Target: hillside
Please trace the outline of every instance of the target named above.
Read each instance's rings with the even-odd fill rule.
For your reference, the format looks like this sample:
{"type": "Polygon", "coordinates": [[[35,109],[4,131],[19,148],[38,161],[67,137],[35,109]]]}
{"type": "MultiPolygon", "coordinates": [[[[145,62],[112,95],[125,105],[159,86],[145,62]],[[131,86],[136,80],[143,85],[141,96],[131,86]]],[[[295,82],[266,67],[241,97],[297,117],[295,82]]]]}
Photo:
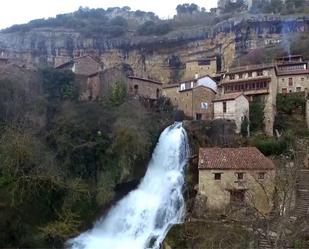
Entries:
{"type": "Polygon", "coordinates": [[[181,10],[172,20],[161,20],[152,13],[147,13],[139,11],[133,12],[129,8],[95,9],[82,8],[73,13],[60,15],[55,18],[35,20],[23,25],[17,25],[0,32],[0,50],[3,56],[8,57],[12,62],[29,67],[45,64],[53,66],[63,63],[74,57],[90,53],[101,61],[105,69],[116,67],[123,63],[131,67],[136,75],[152,78],[164,82],[174,82],[173,75],[181,75],[181,68],[185,62],[215,55],[220,57],[221,64],[219,68],[223,70],[229,67],[240,56],[258,49],[281,44],[284,49],[283,53],[287,53],[287,36],[296,34],[305,33],[308,29],[308,15],[299,13],[291,15],[269,14],[253,14],[243,11],[241,15],[237,15],[233,12],[218,14],[214,11],[209,12],[190,5],[181,10]],[[173,65],[175,59],[179,62],[173,65]]]}

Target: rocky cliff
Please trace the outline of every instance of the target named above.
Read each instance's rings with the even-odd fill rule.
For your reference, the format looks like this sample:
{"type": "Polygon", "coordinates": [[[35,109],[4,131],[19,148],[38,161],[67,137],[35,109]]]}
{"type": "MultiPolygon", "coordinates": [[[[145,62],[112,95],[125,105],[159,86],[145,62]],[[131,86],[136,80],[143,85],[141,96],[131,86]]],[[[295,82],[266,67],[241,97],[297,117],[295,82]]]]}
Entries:
{"type": "Polygon", "coordinates": [[[101,59],[104,69],[126,64],[131,67],[136,75],[143,76],[166,82],[176,81],[175,76],[181,79],[181,71],[185,62],[189,60],[198,59],[211,55],[217,55],[220,60],[219,69],[225,69],[229,67],[237,55],[246,53],[251,49],[268,46],[272,44],[283,43],[286,34],[291,33],[308,31],[309,18],[305,16],[248,15],[230,18],[211,27],[197,25],[185,30],[176,30],[160,36],[146,36],[134,35],[129,33],[116,38],[101,38],[88,37],[72,29],[60,28],[34,28],[26,32],[0,32],[0,50],[2,56],[8,56],[11,60],[30,67],[40,64],[58,65],[78,55],[91,54],[101,59]],[[173,64],[176,59],[180,63],[173,64]]]}

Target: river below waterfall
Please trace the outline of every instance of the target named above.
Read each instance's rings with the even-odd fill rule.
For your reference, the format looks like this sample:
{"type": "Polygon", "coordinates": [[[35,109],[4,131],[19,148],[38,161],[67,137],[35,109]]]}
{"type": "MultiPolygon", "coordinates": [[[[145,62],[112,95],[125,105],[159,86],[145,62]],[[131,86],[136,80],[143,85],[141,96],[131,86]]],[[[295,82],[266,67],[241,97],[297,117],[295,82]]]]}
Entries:
{"type": "Polygon", "coordinates": [[[164,130],[160,136],[158,143],[154,151],[145,176],[136,190],[132,191],[112,208],[106,216],[96,222],[93,229],[82,234],[68,242],[69,247],[73,249],[144,249],[148,248],[155,249],[159,248],[167,233],[173,224],[182,223],[185,211],[185,203],[183,195],[184,175],[184,171],[189,153],[189,149],[186,132],[180,123],[175,123],[164,130]]]}

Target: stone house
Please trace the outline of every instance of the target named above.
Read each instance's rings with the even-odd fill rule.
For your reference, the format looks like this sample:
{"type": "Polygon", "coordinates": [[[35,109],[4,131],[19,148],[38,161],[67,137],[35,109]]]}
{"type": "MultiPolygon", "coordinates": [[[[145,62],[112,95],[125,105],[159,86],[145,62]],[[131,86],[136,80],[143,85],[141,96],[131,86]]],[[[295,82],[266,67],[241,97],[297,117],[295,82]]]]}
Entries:
{"type": "Polygon", "coordinates": [[[308,62],[304,61],[302,56],[298,55],[291,56],[287,56],[276,59],[276,68],[275,66],[277,76],[278,86],[278,93],[285,93],[283,94],[294,92],[307,92],[309,89],[309,75],[308,62]]]}
{"type": "Polygon", "coordinates": [[[168,84],[163,87],[163,95],[169,98],[174,106],[178,108],[178,110],[182,110],[187,117],[192,118],[196,120],[206,120],[213,119],[213,101],[217,93],[217,84],[211,77],[207,76],[203,76],[199,78],[177,84],[168,84]]]}
{"type": "Polygon", "coordinates": [[[76,75],[76,79],[79,83],[79,90],[80,94],[79,99],[82,101],[89,101],[98,99],[100,96],[101,84],[100,77],[100,73],[96,73],[92,75],[76,75]]]}
{"type": "Polygon", "coordinates": [[[155,100],[162,96],[162,87],[163,83],[161,82],[150,79],[140,77],[132,76],[128,76],[127,83],[128,88],[128,92],[130,95],[143,97],[151,100],[155,100]]]}
{"type": "Polygon", "coordinates": [[[74,58],[67,62],[60,64],[55,68],[60,69],[72,70],[73,73],[76,74],[76,77],[80,85],[80,100],[94,100],[100,97],[100,92],[101,83],[100,76],[100,72],[102,72],[102,67],[99,61],[93,57],[89,55],[85,55],[83,56],[74,58]]]}
{"type": "Polygon", "coordinates": [[[306,119],[307,127],[309,130],[309,99],[307,99],[306,102],[306,119]]]}
{"type": "Polygon", "coordinates": [[[190,60],[185,63],[185,69],[184,78],[185,80],[194,78],[196,74],[197,75],[204,75],[206,74],[212,76],[216,74],[217,70],[217,60],[216,56],[212,56],[208,57],[204,58],[206,59],[190,60]]]}
{"type": "Polygon", "coordinates": [[[77,75],[84,75],[86,76],[95,74],[102,71],[102,66],[98,60],[97,60],[93,57],[89,55],[85,55],[83,56],[74,58],[71,60],[62,64],[59,65],[55,68],[62,69],[66,69],[70,70],[77,75]]]}
{"type": "Polygon", "coordinates": [[[249,119],[249,102],[247,98],[245,97],[243,93],[229,93],[231,94],[227,94],[221,95],[216,97],[214,101],[214,119],[226,119],[235,121],[236,126],[237,128],[236,132],[239,133],[241,130],[241,125],[245,118],[249,119]]]}
{"type": "Polygon", "coordinates": [[[223,75],[220,86],[221,88],[222,94],[237,93],[242,93],[248,97],[249,101],[252,101],[256,98],[260,99],[265,105],[264,112],[264,119],[265,133],[272,136],[273,134],[273,126],[275,118],[276,108],[277,86],[277,78],[274,66],[273,64],[269,64],[265,65],[256,65],[234,68],[231,69],[223,75]]]}
{"type": "Polygon", "coordinates": [[[264,214],[269,213],[273,205],[272,200],[273,200],[275,176],[275,166],[273,162],[262,154],[257,148],[251,147],[244,147],[242,148],[200,148],[199,153],[199,162],[198,166],[199,172],[199,193],[207,197],[207,209],[215,211],[223,211],[231,205],[242,206],[252,206],[264,214]]]}

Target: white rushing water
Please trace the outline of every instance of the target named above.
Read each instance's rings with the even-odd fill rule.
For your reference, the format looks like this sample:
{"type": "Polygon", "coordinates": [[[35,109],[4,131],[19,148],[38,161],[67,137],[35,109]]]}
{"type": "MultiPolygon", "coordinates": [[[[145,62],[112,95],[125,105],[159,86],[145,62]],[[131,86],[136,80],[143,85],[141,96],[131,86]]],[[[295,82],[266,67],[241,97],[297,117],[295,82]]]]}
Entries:
{"type": "Polygon", "coordinates": [[[184,171],[189,152],[186,132],[183,128],[181,123],[177,123],[168,127],[162,132],[157,145],[154,151],[145,176],[137,189],[131,192],[114,206],[109,212],[105,218],[97,221],[93,229],[69,241],[69,244],[72,249],[144,249],[148,248],[155,249],[159,248],[167,233],[172,225],[182,222],[185,211],[185,202],[183,197],[184,171]]]}

